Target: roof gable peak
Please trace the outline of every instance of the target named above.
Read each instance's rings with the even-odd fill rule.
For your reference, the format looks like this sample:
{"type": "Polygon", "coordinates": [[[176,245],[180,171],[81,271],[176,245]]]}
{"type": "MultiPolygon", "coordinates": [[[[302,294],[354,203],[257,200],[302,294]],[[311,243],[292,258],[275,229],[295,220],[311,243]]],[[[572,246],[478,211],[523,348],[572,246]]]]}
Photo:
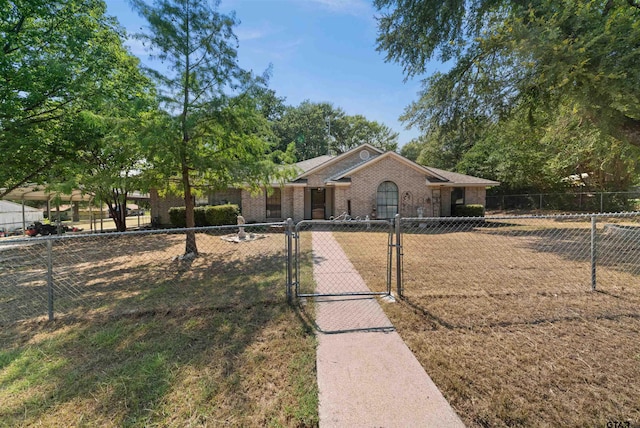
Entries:
{"type": "MultiPolygon", "coordinates": [[[[369,158],[370,159],[386,153],[395,153],[393,152],[387,152],[372,145],[368,143],[364,143],[360,145],[350,149],[345,152],[331,158],[326,161],[319,164],[311,168],[299,175],[296,179],[299,179],[311,174],[311,173],[315,173],[331,165],[332,165],[359,150],[367,149],[375,152],[376,156],[369,158]]],[[[328,155],[323,155],[316,158],[311,159],[318,159],[328,155]]]]}

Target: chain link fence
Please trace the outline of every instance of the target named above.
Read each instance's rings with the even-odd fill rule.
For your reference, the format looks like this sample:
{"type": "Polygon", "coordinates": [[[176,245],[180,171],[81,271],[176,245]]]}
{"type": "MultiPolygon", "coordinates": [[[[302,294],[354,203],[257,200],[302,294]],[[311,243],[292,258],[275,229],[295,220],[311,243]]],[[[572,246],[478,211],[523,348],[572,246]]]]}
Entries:
{"type": "Polygon", "coordinates": [[[491,210],[557,210],[573,212],[578,211],[598,212],[602,213],[620,211],[630,211],[640,209],[640,192],[636,191],[628,192],[587,192],[553,193],[520,194],[506,195],[486,195],[486,209],[491,210]]]}
{"type": "MultiPolygon", "coordinates": [[[[184,254],[186,229],[5,239],[0,241],[0,324],[38,317],[80,316],[133,314],[148,311],[192,310],[252,301],[281,302],[294,296],[337,301],[341,297],[368,297],[396,292],[410,304],[447,324],[463,326],[528,322],[586,316],[607,317],[636,312],[640,299],[640,213],[618,214],[465,218],[400,218],[395,225],[385,221],[318,221],[291,223],[244,225],[241,235],[237,226],[192,229],[199,249],[197,256],[184,254]]],[[[361,325],[356,319],[342,325],[361,325]]]]}
{"type": "Polygon", "coordinates": [[[366,221],[357,221],[301,221],[296,226],[296,295],[300,297],[362,295],[390,295],[391,280],[390,276],[392,252],[393,227],[390,222],[380,220],[366,221]],[[373,255],[374,261],[369,265],[375,279],[369,284],[365,283],[350,259],[358,258],[358,254],[345,254],[343,247],[349,247],[355,241],[373,255]],[[313,265],[313,275],[304,274],[299,265],[311,256],[313,265]],[[304,252],[302,248],[313,248],[312,253],[304,252]]]}
{"type": "Polygon", "coordinates": [[[286,264],[286,242],[283,223],[265,224],[245,225],[240,234],[238,226],[95,234],[52,236],[39,238],[5,239],[0,242],[0,324],[38,317],[51,319],[63,316],[81,317],[102,315],[113,316],[143,312],[156,312],[216,307],[220,305],[241,305],[245,302],[285,302],[286,264]],[[199,253],[185,255],[185,238],[188,231],[195,234],[199,253]]]}
{"type": "Polygon", "coordinates": [[[502,325],[512,323],[535,323],[569,318],[592,317],[612,317],[636,313],[640,299],[640,213],[618,214],[457,218],[401,219],[403,259],[401,292],[408,302],[444,325],[470,327],[481,325],[502,325]]]}
{"type": "Polygon", "coordinates": [[[302,221],[297,224],[295,230],[296,265],[295,274],[295,296],[302,298],[313,297],[315,326],[317,330],[326,333],[335,333],[353,331],[387,330],[393,327],[381,308],[377,297],[391,295],[392,252],[394,235],[392,223],[380,220],[367,221],[353,220],[351,221],[302,221]],[[366,269],[358,268],[362,263],[366,263],[366,269]]]}

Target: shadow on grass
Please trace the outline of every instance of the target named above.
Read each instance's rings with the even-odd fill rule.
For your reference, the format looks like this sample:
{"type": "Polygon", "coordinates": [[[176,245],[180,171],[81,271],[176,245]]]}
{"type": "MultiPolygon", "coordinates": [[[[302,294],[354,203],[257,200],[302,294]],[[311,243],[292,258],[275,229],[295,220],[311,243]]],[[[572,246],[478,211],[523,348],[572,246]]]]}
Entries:
{"type": "MultiPolygon", "coordinates": [[[[113,312],[124,313],[160,307],[176,308],[203,305],[218,305],[234,296],[239,300],[243,299],[242,286],[245,281],[256,280],[259,294],[264,301],[284,301],[285,275],[285,257],[282,242],[276,234],[256,243],[236,244],[223,241],[216,236],[199,236],[202,251],[193,259],[178,259],[184,241],[180,235],[150,235],[140,242],[145,244],[145,250],[132,252],[128,249],[138,240],[121,242],[122,252],[113,245],[108,246],[101,240],[68,240],[59,248],[54,248],[53,265],[53,303],[55,315],[70,314],[86,316],[90,312],[108,313],[113,312]]],[[[47,314],[48,291],[46,265],[30,267],[29,276],[23,271],[9,270],[0,273],[0,284],[6,284],[0,291],[0,307],[3,311],[0,323],[9,324],[18,320],[47,314]]],[[[31,254],[25,254],[24,258],[33,258],[31,254]]]]}
{"type": "MultiPolygon", "coordinates": [[[[503,236],[521,240],[524,248],[532,250],[536,252],[554,254],[566,260],[589,263],[591,262],[591,230],[582,223],[574,227],[538,228],[531,230],[488,230],[484,232],[496,236],[503,236]]],[[[616,232],[615,228],[597,229],[596,242],[596,258],[597,266],[610,268],[616,271],[631,274],[635,276],[640,276],[640,258],[639,254],[640,248],[640,232],[636,237],[630,238],[628,234],[616,232]]],[[[568,220],[562,223],[569,224],[568,220]]]]}
{"type": "Polygon", "coordinates": [[[621,296],[606,292],[597,292],[580,291],[560,293],[513,293],[472,296],[459,295],[441,296],[405,296],[400,301],[425,321],[425,326],[433,330],[444,328],[448,330],[472,330],[476,328],[488,328],[522,326],[533,326],[543,324],[554,324],[563,322],[596,320],[640,319],[638,294],[621,296]]]}
{"type": "MultiPolygon", "coordinates": [[[[569,261],[591,262],[591,231],[588,219],[582,221],[571,219],[525,219],[520,222],[495,220],[459,222],[443,220],[436,223],[410,223],[403,228],[403,233],[415,235],[441,235],[461,233],[476,233],[520,239],[525,242],[524,247],[538,252],[556,254],[569,261]],[[550,226],[559,223],[564,226],[558,227],[550,226]]],[[[640,275],[640,259],[638,255],[640,244],[638,227],[622,226],[605,224],[604,228],[600,227],[597,232],[598,264],[631,274],[640,275]]]]}
{"type": "MultiPolygon", "coordinates": [[[[11,425],[41,423],[62,426],[82,423],[143,426],[154,424],[266,425],[275,421],[284,426],[314,426],[317,422],[316,409],[296,410],[296,402],[309,397],[279,396],[296,373],[289,373],[293,366],[314,364],[291,361],[301,357],[296,340],[309,344],[312,339],[309,326],[301,315],[285,303],[281,254],[252,254],[235,261],[226,254],[202,254],[181,270],[129,268],[123,273],[127,284],[152,284],[146,287],[126,287],[131,296],[119,295],[125,281],[112,278],[108,273],[93,272],[89,278],[96,284],[94,293],[101,293],[113,304],[106,317],[97,316],[81,306],[88,296],[80,296],[72,316],[63,317],[54,323],[27,323],[11,325],[0,333],[4,349],[0,353],[0,390],[5,390],[0,418],[11,425]],[[269,368],[271,358],[275,358],[276,369],[269,368]]],[[[314,384],[315,379],[305,379],[302,384],[314,384]]]]}

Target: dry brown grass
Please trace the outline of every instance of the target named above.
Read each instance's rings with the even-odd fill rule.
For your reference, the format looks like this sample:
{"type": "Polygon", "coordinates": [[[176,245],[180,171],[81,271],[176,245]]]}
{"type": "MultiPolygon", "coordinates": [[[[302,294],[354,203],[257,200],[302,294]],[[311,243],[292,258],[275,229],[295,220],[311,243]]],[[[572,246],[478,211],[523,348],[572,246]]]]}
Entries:
{"type": "MultiPolygon", "coordinates": [[[[462,228],[404,235],[405,299],[394,305],[385,305],[385,310],[407,344],[468,426],[606,426],[607,422],[629,422],[631,427],[640,424],[640,279],[637,268],[639,243],[616,248],[615,241],[603,242],[609,255],[620,251],[616,260],[604,257],[598,272],[602,291],[590,292],[589,223],[561,222],[543,228],[529,224],[510,224],[495,228],[462,228]]],[[[335,235],[371,289],[380,288],[379,256],[343,234],[335,235]]]]}

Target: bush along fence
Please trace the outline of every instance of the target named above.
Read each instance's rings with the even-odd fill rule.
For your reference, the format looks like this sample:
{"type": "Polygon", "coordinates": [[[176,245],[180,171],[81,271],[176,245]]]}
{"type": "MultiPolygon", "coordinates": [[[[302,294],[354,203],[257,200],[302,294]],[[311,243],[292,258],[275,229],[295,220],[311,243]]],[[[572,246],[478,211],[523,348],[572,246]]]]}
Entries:
{"type": "Polygon", "coordinates": [[[292,301],[297,295],[335,294],[337,290],[319,291],[313,275],[321,274],[344,283],[343,266],[325,265],[326,271],[317,273],[316,251],[338,251],[364,279],[364,286],[354,277],[351,288],[339,292],[349,294],[391,294],[410,299],[427,299],[455,294],[465,297],[465,305],[474,296],[514,297],[526,292],[539,296],[570,295],[593,291],[640,298],[640,212],[609,214],[583,214],[552,216],[497,216],[475,217],[397,218],[392,221],[306,221],[296,226],[291,220],[275,223],[99,234],[51,236],[41,238],[0,240],[0,324],[40,317],[110,315],[216,306],[225,302],[246,300],[247,293],[256,293],[264,303],[292,301]],[[198,254],[184,254],[185,234],[195,230],[198,254]]]}

